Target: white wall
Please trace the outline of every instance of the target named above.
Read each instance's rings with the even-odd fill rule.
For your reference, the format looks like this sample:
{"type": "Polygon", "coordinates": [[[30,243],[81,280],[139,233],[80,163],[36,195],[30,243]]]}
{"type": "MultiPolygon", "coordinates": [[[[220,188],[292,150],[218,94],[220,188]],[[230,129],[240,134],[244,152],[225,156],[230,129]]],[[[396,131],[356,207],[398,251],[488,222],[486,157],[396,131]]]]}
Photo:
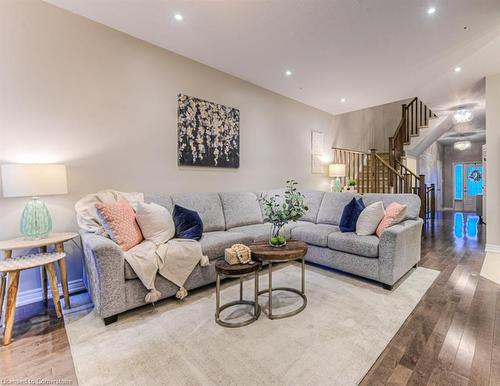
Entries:
{"type": "Polygon", "coordinates": [[[443,195],[444,191],[443,184],[443,147],[439,142],[435,142],[425,150],[417,159],[417,170],[416,174],[420,175],[421,174],[425,175],[425,182],[427,185],[434,184],[436,191],[436,209],[440,211],[443,207],[443,195]]]}
{"type": "Polygon", "coordinates": [[[481,276],[485,277],[499,284],[500,284],[500,207],[499,203],[500,191],[500,82],[500,73],[493,76],[486,77],[486,142],[487,146],[486,155],[486,195],[487,195],[485,212],[487,213],[487,226],[486,254],[481,271],[481,276]]]}
{"type": "Polygon", "coordinates": [[[403,100],[346,113],[333,116],[332,127],[334,133],[332,146],[367,152],[374,148],[379,152],[387,152],[389,147],[388,138],[394,134],[402,118],[402,104],[408,103],[409,99],[403,100]]]}
{"type": "Polygon", "coordinates": [[[496,252],[500,251],[500,205],[499,203],[500,191],[500,98],[500,73],[486,78],[486,138],[487,150],[486,154],[487,162],[486,179],[487,201],[486,207],[487,217],[487,249],[489,244],[497,247],[496,252]]]}
{"type": "MultiPolygon", "coordinates": [[[[73,204],[84,195],[107,187],[127,191],[163,192],[251,190],[271,188],[283,185],[286,179],[295,178],[303,189],[329,189],[326,176],[310,174],[310,130],[325,131],[327,144],[332,143],[331,115],[266,90],[198,63],[42,2],[28,1],[0,2],[0,163],[38,162],[63,163],[68,166],[69,195],[45,198],[53,216],[54,230],[76,230],[73,204]],[[177,93],[183,93],[238,108],[241,115],[240,169],[224,170],[212,168],[182,168],[177,166],[176,142],[177,134],[177,93]]],[[[19,235],[18,223],[26,198],[12,199],[0,198],[0,240],[19,235]]],[[[69,246],[69,280],[81,278],[82,266],[78,249],[69,246]]],[[[38,272],[26,272],[21,276],[21,290],[39,287],[38,272]]]]}
{"type": "Polygon", "coordinates": [[[418,174],[418,162],[417,158],[412,156],[406,155],[406,166],[409,170],[415,174],[418,174]]]}

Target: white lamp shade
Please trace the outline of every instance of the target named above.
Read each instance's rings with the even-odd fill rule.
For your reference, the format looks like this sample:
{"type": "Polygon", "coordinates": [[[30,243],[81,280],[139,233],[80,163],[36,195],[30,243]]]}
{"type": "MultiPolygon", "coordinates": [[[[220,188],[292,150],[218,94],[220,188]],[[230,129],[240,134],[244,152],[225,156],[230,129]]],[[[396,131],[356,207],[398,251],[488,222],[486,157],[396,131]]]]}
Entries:
{"type": "Polygon", "coordinates": [[[345,164],[330,164],[329,167],[329,177],[335,178],[338,177],[345,177],[346,173],[346,171],[345,164]]]}
{"type": "Polygon", "coordinates": [[[66,166],[57,164],[8,164],[1,166],[3,193],[3,197],[18,197],[66,194],[68,193],[67,182],[66,166]]]}

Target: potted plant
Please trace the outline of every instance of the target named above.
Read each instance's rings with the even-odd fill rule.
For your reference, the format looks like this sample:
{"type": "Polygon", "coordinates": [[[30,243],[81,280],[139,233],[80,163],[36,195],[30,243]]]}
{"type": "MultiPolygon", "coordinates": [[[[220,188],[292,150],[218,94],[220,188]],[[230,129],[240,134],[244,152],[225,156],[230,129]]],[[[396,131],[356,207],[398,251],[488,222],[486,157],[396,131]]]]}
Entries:
{"type": "Polygon", "coordinates": [[[356,192],[356,189],[357,183],[355,179],[349,179],[347,180],[347,184],[344,188],[344,191],[347,191],[356,192]]]}
{"type": "Polygon", "coordinates": [[[298,191],[296,187],[299,184],[294,180],[288,180],[286,183],[286,188],[281,205],[278,201],[281,195],[276,195],[269,197],[261,193],[258,198],[259,203],[263,206],[264,215],[265,215],[264,221],[272,224],[269,244],[274,247],[284,247],[286,244],[286,239],[284,234],[283,227],[289,222],[299,220],[309,208],[305,204],[305,198],[303,194],[298,191]]]}

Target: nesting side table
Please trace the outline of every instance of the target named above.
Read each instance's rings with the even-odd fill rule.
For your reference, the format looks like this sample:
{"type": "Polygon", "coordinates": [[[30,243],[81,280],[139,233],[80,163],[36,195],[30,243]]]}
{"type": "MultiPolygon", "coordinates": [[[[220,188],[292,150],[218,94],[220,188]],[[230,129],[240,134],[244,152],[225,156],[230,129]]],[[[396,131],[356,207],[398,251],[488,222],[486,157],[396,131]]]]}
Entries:
{"type": "Polygon", "coordinates": [[[7,273],[9,278],[9,286],[7,294],[7,304],[5,316],[4,345],[10,344],[12,339],[12,332],[14,320],[16,301],[19,279],[19,273],[23,270],[39,267],[43,267],[46,271],[50,279],[50,284],[56,312],[58,318],[62,317],[56,274],[54,266],[54,262],[63,260],[66,254],[62,252],[56,252],[52,253],[43,253],[24,256],[17,258],[0,261],[0,273],[4,274],[7,273]]]}
{"type": "Polygon", "coordinates": [[[0,241],[0,251],[4,251],[4,260],[0,260],[0,319],[2,319],[4,299],[7,295],[7,303],[13,299],[13,304],[8,304],[5,319],[4,344],[10,344],[15,310],[15,303],[19,279],[19,274],[21,270],[37,267],[41,268],[41,279],[44,301],[47,301],[47,287],[48,277],[50,278],[53,297],[56,305],[56,313],[61,317],[61,308],[59,302],[59,295],[57,285],[57,279],[55,274],[54,263],[58,262],[65,303],[65,308],[70,308],[70,302],[68,286],[64,248],[64,242],[71,240],[79,236],[74,232],[68,232],[66,233],[54,233],[44,238],[34,240],[22,238],[0,241]],[[12,258],[12,251],[22,249],[32,249],[39,248],[41,254],[12,258]],[[55,246],[55,252],[51,253],[47,253],[47,248],[50,244],[55,246]],[[6,293],[7,279],[7,273],[9,276],[9,286],[8,293],[6,293]]]}
{"type": "Polygon", "coordinates": [[[261,311],[258,301],[258,295],[259,291],[258,287],[259,273],[261,266],[261,262],[255,262],[252,264],[242,264],[230,265],[223,258],[216,261],[215,265],[216,275],[216,308],[215,319],[218,324],[225,327],[240,327],[248,325],[257,320],[261,311]],[[239,278],[240,284],[240,295],[239,300],[232,301],[221,306],[220,303],[220,278],[222,274],[224,277],[239,278]],[[224,309],[237,305],[249,305],[253,307],[253,314],[250,319],[240,322],[231,322],[220,319],[220,314],[224,309]],[[254,275],[254,300],[243,300],[243,278],[254,275]]]}
{"type": "Polygon", "coordinates": [[[284,247],[273,247],[267,242],[255,242],[249,246],[251,250],[253,258],[262,263],[268,262],[268,288],[259,292],[260,295],[268,292],[268,308],[267,315],[269,319],[277,319],[286,318],[297,314],[304,310],[307,304],[307,298],[305,294],[305,257],[308,247],[306,243],[296,240],[289,240],[284,247]],[[273,287],[273,265],[276,263],[287,263],[299,260],[301,261],[301,290],[288,287],[273,287]],[[277,314],[273,314],[272,297],[273,291],[284,291],[294,293],[298,295],[302,298],[302,305],[296,309],[287,313],[277,314]]]}

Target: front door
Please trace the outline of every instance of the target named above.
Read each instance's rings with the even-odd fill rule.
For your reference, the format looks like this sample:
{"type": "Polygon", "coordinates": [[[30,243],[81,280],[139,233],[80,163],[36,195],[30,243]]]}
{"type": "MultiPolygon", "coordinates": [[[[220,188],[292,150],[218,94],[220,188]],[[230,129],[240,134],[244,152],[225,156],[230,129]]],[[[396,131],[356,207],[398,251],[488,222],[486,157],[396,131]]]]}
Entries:
{"type": "Polygon", "coordinates": [[[455,163],[454,168],[454,209],[459,211],[472,212],[476,212],[476,200],[478,195],[482,195],[483,189],[483,168],[481,162],[468,162],[466,163],[455,163]]]}

